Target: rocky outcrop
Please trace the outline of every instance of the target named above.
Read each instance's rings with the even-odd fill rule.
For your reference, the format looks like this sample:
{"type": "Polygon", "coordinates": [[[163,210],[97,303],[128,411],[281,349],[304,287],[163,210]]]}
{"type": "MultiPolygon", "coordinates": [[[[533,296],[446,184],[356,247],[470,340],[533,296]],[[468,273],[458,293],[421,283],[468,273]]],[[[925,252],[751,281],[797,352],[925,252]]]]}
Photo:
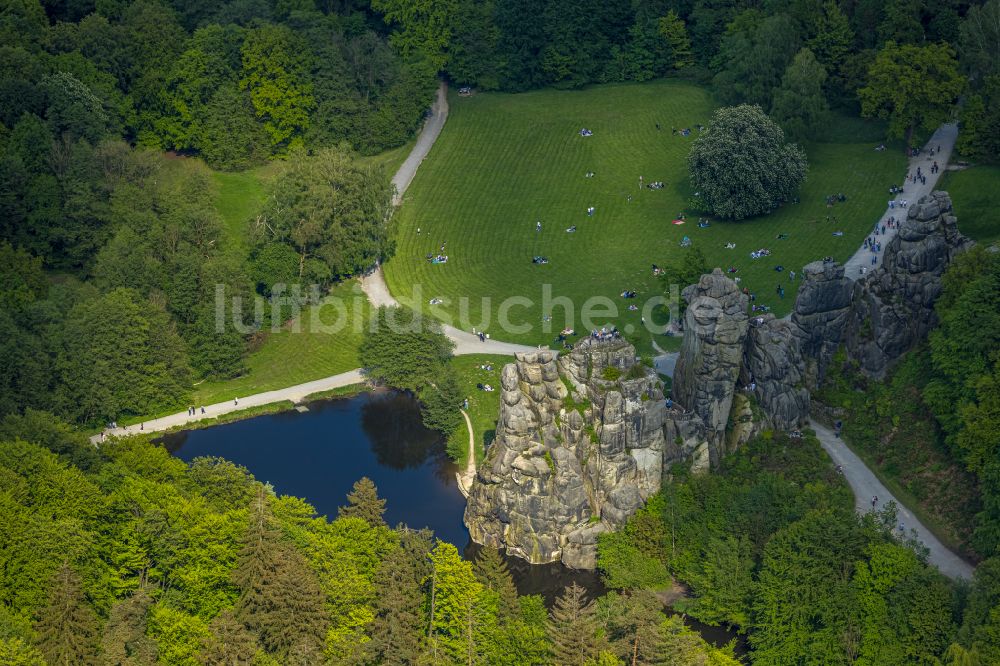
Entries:
{"type": "Polygon", "coordinates": [[[685,316],[685,333],[673,380],[673,399],[700,417],[706,429],[711,464],[716,465],[724,452],[724,434],[729,418],[735,389],[743,358],[743,349],[748,326],[748,297],[741,292],[735,282],[724,275],[717,267],[712,273],[703,275],[697,284],[688,287],[681,293],[688,304],[685,316]]]}
{"type": "Polygon", "coordinates": [[[845,337],[849,357],[858,363],[860,369],[873,378],[880,379],[897,359],[925,338],[938,323],[934,307],[942,288],[941,277],[956,255],[969,247],[972,242],[959,233],[949,196],[943,192],[934,192],[910,208],[906,219],[895,236],[885,248],[882,265],[859,280],[853,287],[853,303],[845,337]]]}
{"type": "Polygon", "coordinates": [[[798,339],[799,353],[802,360],[803,383],[811,390],[815,390],[823,381],[827,367],[841,343],[851,306],[853,281],[846,277],[842,266],[833,261],[818,261],[809,264],[802,269],[802,279],[791,318],[792,332],[798,339]]]}
{"type": "Polygon", "coordinates": [[[637,363],[634,347],[621,340],[599,341],[587,338],[557,360],[550,352],[519,354],[502,372],[501,407],[496,436],[472,486],[464,519],[475,542],[499,547],[534,563],[560,560],[573,568],[592,568],[595,564],[597,535],[622,525],[649,497],[660,489],[665,469],[678,460],[691,459],[703,445],[702,430],[678,409],[667,409],[657,373],[637,363]]]}
{"type": "Polygon", "coordinates": [[[766,424],[770,427],[782,430],[796,429],[808,417],[810,396],[805,384],[804,370],[805,364],[801,351],[798,331],[792,322],[777,319],[771,312],[752,319],[745,348],[743,371],[739,382],[742,386],[749,387],[760,408],[766,424]]]}

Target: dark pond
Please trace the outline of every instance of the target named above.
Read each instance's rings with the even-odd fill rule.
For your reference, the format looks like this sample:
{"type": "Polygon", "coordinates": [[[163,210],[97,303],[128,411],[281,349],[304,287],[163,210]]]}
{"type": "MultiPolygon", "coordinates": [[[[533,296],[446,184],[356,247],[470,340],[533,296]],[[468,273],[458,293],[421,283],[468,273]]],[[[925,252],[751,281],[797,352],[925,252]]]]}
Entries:
{"type": "MultiPolygon", "coordinates": [[[[181,460],[189,461],[200,456],[220,456],[246,467],[258,480],[271,483],[278,493],[305,497],[321,515],[334,518],[355,481],[364,475],[372,479],[387,502],[386,520],[391,526],[402,522],[413,528],[430,527],[437,537],[463,548],[466,558],[473,558],[479,547],[470,540],[462,519],[466,502],[457,487],[456,467],[446,456],[444,438],[422,426],[418,404],[411,396],[395,392],[376,392],[353,397],[309,403],[307,412],[289,411],[203,429],[167,434],[159,441],[181,460]]],[[[542,594],[550,604],[565,586],[575,581],[596,597],[606,592],[597,572],[573,571],[560,564],[532,565],[516,557],[506,559],[520,594],[542,594]]],[[[720,646],[734,636],[721,628],[707,627],[688,621],[707,640],[720,646]]]]}
{"type": "Polygon", "coordinates": [[[470,540],[462,520],[465,502],[457,486],[456,467],[446,456],[443,437],[423,427],[417,402],[406,394],[392,392],[363,393],[355,397],[309,403],[307,412],[288,411],[209,428],[167,435],[162,440],[167,449],[186,462],[200,456],[220,456],[246,467],[258,480],[271,483],[278,493],[305,497],[320,513],[334,519],[354,483],[363,476],[371,477],[387,504],[385,519],[391,526],[402,522],[414,528],[430,527],[437,537],[461,547],[470,540]]]}

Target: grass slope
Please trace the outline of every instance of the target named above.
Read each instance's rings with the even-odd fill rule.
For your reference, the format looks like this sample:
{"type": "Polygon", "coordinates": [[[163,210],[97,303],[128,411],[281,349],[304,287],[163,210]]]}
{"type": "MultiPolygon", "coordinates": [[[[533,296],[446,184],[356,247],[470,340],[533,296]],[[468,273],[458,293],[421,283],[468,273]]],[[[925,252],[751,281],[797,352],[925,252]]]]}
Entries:
{"type": "Polygon", "coordinates": [[[951,195],[955,214],[957,216],[959,228],[963,234],[983,243],[988,243],[1000,240],[1000,166],[976,166],[962,171],[950,171],[945,174],[939,189],[947,191],[951,195]]]}
{"type": "MultiPolygon", "coordinates": [[[[801,201],[764,218],[737,223],[716,222],[702,230],[693,218],[681,226],[671,224],[690,196],[685,160],[693,137],[673,136],[670,130],[708,122],[714,105],[706,89],[679,81],[659,81],[638,85],[607,85],[580,91],[545,90],[515,95],[482,93],[469,98],[452,97],[450,117],[438,141],[416,175],[397,216],[398,240],[396,256],[386,263],[386,278],[394,296],[413,297],[419,307],[465,328],[487,328],[497,339],[549,345],[568,319],[580,331],[580,308],[591,295],[608,298],[620,316],[595,316],[594,323],[615,322],[624,331],[639,329],[641,312],[628,312],[618,293],[626,289],[638,290],[641,298],[661,291],[650,265],[677,261],[685,234],[703,249],[713,266],[738,267],[744,284],[758,292],[758,303],[771,305],[779,315],[788,312],[795,297],[786,274],[773,271],[777,263],[793,270],[828,254],[843,261],[857,248],[886,205],[888,185],[902,180],[906,161],[898,151],[874,152],[871,125],[855,121],[831,123],[833,138],[857,136],[860,143],[823,143],[809,146],[810,176],[801,193],[801,201]],[[542,289],[549,283],[555,296],[568,296],[576,308],[571,319],[558,307],[551,322],[543,322],[542,289]],[[530,297],[532,304],[509,308],[510,319],[523,328],[502,330],[497,321],[502,300],[517,295],[530,297]],[[667,183],[663,191],[639,190],[638,176],[667,183]],[[448,264],[432,265],[424,256],[436,252],[445,241],[448,264]],[[842,191],[848,201],[828,210],[824,196],[842,191]],[[773,250],[770,258],[751,260],[748,253],[763,246],[773,250]],[[533,255],[546,255],[552,263],[533,266],[533,255]],[[784,300],[775,295],[777,282],[787,285],[784,300]],[[428,306],[430,298],[446,299],[441,306],[428,306]],[[581,137],[577,132],[586,126],[595,136],[581,137]],[[460,297],[468,297],[463,321],[460,297]],[[597,208],[593,218],[585,214],[589,205],[597,208]],[[574,234],[564,232],[571,224],[579,227],[574,234]],[[724,249],[727,242],[736,242],[736,250],[724,249]],[[789,240],[775,240],[779,233],[789,234],[789,240]],[[535,221],[542,221],[542,231],[536,234],[535,221]]],[[[644,353],[651,350],[649,333],[632,336],[644,353]]]]}
{"type": "MultiPolygon", "coordinates": [[[[322,306],[308,308],[299,321],[300,332],[295,331],[296,322],[289,322],[279,331],[262,333],[246,360],[247,372],[242,376],[229,380],[204,382],[196,386],[192,402],[196,404],[210,404],[252,394],[291,386],[358,368],[357,351],[361,341],[361,329],[356,326],[359,309],[366,321],[369,311],[367,302],[354,280],[334,287],[322,306]],[[344,329],[333,334],[313,329],[310,324],[316,312],[322,324],[333,324],[338,320],[333,304],[336,300],[342,303],[347,313],[344,329]]],[[[248,251],[247,238],[248,224],[264,200],[267,183],[281,167],[280,163],[272,163],[258,168],[242,172],[212,172],[217,188],[216,207],[223,221],[228,251],[241,257],[248,251]]],[[[394,173],[413,147],[413,140],[405,145],[375,156],[357,158],[360,163],[383,166],[389,173],[394,173]]],[[[338,389],[330,395],[340,395],[344,389],[338,389]]]]}
{"type": "Polygon", "coordinates": [[[258,347],[249,354],[246,362],[248,373],[230,380],[205,382],[195,387],[193,404],[210,404],[253,394],[287,387],[348,371],[359,367],[357,351],[362,339],[362,326],[357,325],[359,311],[363,322],[368,320],[369,306],[355,280],[336,286],[321,305],[309,307],[298,318],[287,323],[278,332],[268,332],[262,339],[258,347]],[[337,328],[340,323],[339,330],[323,331],[324,327],[337,328]],[[314,317],[322,326],[313,326],[314,317]]]}
{"type": "MultiPolygon", "coordinates": [[[[450,361],[457,374],[460,389],[469,401],[469,415],[472,422],[476,447],[477,464],[484,459],[486,446],[494,439],[496,426],[500,407],[500,372],[505,364],[512,362],[512,358],[507,356],[476,354],[455,357],[450,361]],[[496,390],[489,392],[478,389],[477,384],[490,384],[496,390]],[[492,366],[491,370],[484,370],[484,366],[492,366]]],[[[462,466],[466,463],[468,440],[467,430],[463,422],[462,426],[449,440],[449,452],[463,452],[461,456],[454,456],[462,466]]]]}
{"type": "Polygon", "coordinates": [[[225,172],[213,171],[212,176],[217,188],[216,201],[216,208],[223,222],[227,250],[242,257],[248,252],[247,235],[250,221],[258,211],[264,200],[266,184],[274,175],[279,166],[276,162],[243,172],[225,172]]]}

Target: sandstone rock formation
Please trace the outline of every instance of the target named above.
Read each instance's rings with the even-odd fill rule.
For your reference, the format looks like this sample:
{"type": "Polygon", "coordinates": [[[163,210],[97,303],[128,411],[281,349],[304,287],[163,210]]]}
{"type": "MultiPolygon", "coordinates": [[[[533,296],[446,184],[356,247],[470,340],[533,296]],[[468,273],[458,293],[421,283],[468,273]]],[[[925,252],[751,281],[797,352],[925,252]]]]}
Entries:
{"type": "Polygon", "coordinates": [[[677,410],[667,410],[656,372],[636,363],[634,347],[621,340],[599,341],[587,338],[557,360],[550,351],[517,355],[516,363],[507,365],[502,372],[502,400],[497,432],[471,490],[464,519],[474,541],[505,549],[536,564],[559,560],[574,568],[593,568],[598,534],[622,525],[660,487],[664,471],[673,462],[687,458],[703,443],[698,425],[692,424],[677,410]],[[681,417],[680,423],[666,427],[672,413],[681,417]]]}
{"type": "Polygon", "coordinates": [[[717,464],[723,453],[724,432],[729,419],[735,389],[743,358],[743,349],[748,326],[748,297],[741,292],[735,282],[724,275],[717,267],[712,273],[703,275],[697,284],[688,287],[681,293],[688,304],[685,316],[685,333],[673,380],[673,399],[702,418],[707,431],[711,465],[717,464]]]}
{"type": "Polygon", "coordinates": [[[791,319],[793,333],[799,340],[799,353],[804,364],[802,369],[804,383],[811,390],[815,390],[823,381],[827,366],[840,345],[851,306],[853,281],[844,276],[844,268],[835,262],[818,261],[809,264],[802,269],[802,278],[791,319]]]}
{"type": "Polygon", "coordinates": [[[945,192],[934,192],[910,208],[906,220],[884,250],[882,265],[854,284],[851,315],[846,327],[846,342],[849,357],[858,363],[861,371],[879,380],[897,359],[925,338],[938,322],[933,306],[942,290],[941,277],[956,255],[969,247],[972,242],[959,233],[949,197],[945,192]]]}
{"type": "Polygon", "coordinates": [[[796,429],[808,415],[810,395],[805,385],[804,368],[805,364],[801,351],[798,330],[793,323],[775,318],[773,314],[767,313],[752,320],[744,352],[743,372],[740,379],[740,386],[753,386],[752,393],[763,413],[765,421],[770,427],[783,430],[796,429]]]}
{"type": "Polygon", "coordinates": [[[806,266],[791,319],[779,320],[770,314],[748,317],[748,299],[719,268],[682,292],[686,300],[685,335],[673,378],[673,407],[667,408],[656,372],[637,364],[634,347],[621,340],[584,340],[558,359],[550,352],[522,354],[502,372],[502,399],[497,433],[472,486],[464,519],[475,542],[499,547],[535,563],[559,560],[574,568],[593,568],[598,535],[622,525],[660,486],[670,465],[682,461],[697,473],[707,471],[762,428],[795,429],[808,418],[810,392],[822,383],[828,366],[842,343],[864,371],[878,378],[936,324],[933,305],[941,290],[941,276],[955,256],[970,244],[957,230],[948,195],[937,191],[912,207],[897,236],[886,246],[882,266],[855,283],[836,262],[815,262],[806,266]]]}

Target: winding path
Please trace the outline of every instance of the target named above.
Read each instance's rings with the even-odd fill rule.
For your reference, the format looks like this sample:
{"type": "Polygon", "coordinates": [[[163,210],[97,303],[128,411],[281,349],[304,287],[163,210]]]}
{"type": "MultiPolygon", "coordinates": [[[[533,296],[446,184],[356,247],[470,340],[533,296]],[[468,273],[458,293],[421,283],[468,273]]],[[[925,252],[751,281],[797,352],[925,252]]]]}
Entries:
{"type": "MultiPolygon", "coordinates": [[[[395,188],[394,205],[398,206],[402,204],[404,195],[415,175],[418,168],[430,151],[441,132],[448,117],[447,84],[442,81],[437,92],[437,96],[413,149],[392,179],[395,188]]],[[[455,344],[455,355],[462,355],[479,353],[509,355],[519,352],[536,351],[537,347],[501,342],[490,339],[481,342],[477,336],[449,325],[442,323],[442,330],[455,344]]],[[[371,304],[376,307],[401,305],[388,289],[381,266],[377,266],[372,272],[361,278],[361,285],[371,304]]],[[[412,308],[419,309],[418,304],[409,304],[412,308]]]]}
{"type": "Polygon", "coordinates": [[[882,509],[890,500],[897,505],[898,520],[902,523],[907,534],[915,533],[917,538],[929,551],[928,558],[930,562],[938,567],[941,572],[950,578],[971,580],[974,568],[946,547],[904,506],[895,498],[865,465],[861,459],[827,428],[817,423],[813,420],[810,427],[815,431],[820,443],[835,464],[841,466],[844,476],[855,495],[855,504],[858,512],[864,514],[873,511],[871,499],[878,496],[877,508],[882,509]]]}
{"type": "Polygon", "coordinates": [[[475,446],[475,442],[474,429],[470,418],[464,408],[461,412],[463,416],[467,427],[469,438],[468,455],[466,467],[463,473],[456,470],[456,475],[459,489],[467,499],[476,473],[475,446]]]}
{"type": "MultiPolygon", "coordinates": [[[[105,436],[121,436],[163,431],[206,419],[210,419],[234,412],[278,402],[289,401],[296,403],[303,401],[309,395],[364,382],[366,378],[359,368],[347,372],[286,388],[245,396],[235,396],[232,401],[197,407],[194,416],[186,412],[149,420],[139,425],[133,425],[105,431],[105,436]]],[[[98,434],[90,438],[94,444],[103,441],[102,435],[98,434]]]]}
{"type": "Polygon", "coordinates": [[[410,153],[391,180],[395,190],[393,200],[395,206],[400,206],[404,194],[415,175],[418,168],[431,149],[440,134],[447,119],[449,111],[449,107],[447,99],[447,84],[442,81],[438,88],[435,101],[432,106],[414,146],[410,153]]]}
{"type": "MultiPolygon", "coordinates": [[[[448,338],[455,344],[454,355],[485,354],[512,355],[519,352],[526,352],[537,351],[537,347],[505,342],[489,339],[481,342],[477,336],[447,324],[442,324],[442,330],[448,338]]],[[[399,302],[391,294],[385,282],[381,267],[361,278],[361,287],[374,307],[388,306],[398,306],[399,302]]]]}

